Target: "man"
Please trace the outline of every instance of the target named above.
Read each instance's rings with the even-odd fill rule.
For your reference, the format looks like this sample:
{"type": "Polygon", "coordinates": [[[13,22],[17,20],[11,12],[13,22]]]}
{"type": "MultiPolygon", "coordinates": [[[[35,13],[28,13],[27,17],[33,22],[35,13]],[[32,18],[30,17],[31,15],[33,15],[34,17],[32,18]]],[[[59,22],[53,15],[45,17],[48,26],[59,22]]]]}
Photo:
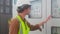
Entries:
{"type": "Polygon", "coordinates": [[[29,14],[31,9],[31,5],[25,4],[21,5],[23,6],[19,6],[17,10],[18,14],[15,18],[11,19],[9,29],[9,34],[28,34],[30,32],[28,31],[40,30],[41,32],[41,30],[40,26],[47,22],[50,18],[50,16],[45,20],[41,22],[39,23],[41,24],[31,25],[25,18],[25,16],[29,14]]]}

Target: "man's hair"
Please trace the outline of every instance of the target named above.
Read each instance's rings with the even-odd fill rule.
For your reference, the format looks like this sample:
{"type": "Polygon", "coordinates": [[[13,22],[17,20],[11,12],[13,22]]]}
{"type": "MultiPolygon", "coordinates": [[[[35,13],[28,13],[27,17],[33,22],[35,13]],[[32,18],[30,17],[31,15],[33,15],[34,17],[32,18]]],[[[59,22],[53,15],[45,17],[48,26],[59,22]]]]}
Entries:
{"type": "Polygon", "coordinates": [[[31,5],[27,4],[23,4],[22,6],[18,6],[17,11],[18,13],[22,13],[25,9],[31,8],[31,5]]]}

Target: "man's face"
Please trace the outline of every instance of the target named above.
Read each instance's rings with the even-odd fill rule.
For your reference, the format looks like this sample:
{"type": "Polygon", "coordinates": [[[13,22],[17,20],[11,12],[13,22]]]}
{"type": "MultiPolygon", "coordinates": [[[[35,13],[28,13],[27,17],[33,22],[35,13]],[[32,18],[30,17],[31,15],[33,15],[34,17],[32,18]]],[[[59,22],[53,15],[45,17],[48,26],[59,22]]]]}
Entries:
{"type": "Polygon", "coordinates": [[[30,13],[31,9],[32,8],[27,8],[29,9],[26,9],[25,13],[28,15],[30,13]]]}

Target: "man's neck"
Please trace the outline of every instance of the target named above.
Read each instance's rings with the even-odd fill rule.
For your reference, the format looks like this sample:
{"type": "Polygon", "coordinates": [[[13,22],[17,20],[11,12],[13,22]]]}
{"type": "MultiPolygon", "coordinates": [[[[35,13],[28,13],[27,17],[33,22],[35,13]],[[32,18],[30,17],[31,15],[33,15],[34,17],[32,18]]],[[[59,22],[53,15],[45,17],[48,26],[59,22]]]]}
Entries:
{"type": "Polygon", "coordinates": [[[22,20],[23,18],[23,21],[26,15],[22,13],[18,15],[21,16],[22,20]]]}

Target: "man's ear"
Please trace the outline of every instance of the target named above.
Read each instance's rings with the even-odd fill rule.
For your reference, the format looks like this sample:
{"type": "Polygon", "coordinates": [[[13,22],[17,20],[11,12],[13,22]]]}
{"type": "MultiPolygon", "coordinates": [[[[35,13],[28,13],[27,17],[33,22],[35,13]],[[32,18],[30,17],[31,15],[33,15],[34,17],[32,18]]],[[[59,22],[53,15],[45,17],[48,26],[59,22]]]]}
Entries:
{"type": "Polygon", "coordinates": [[[26,12],[28,10],[26,9],[23,11],[26,12]]]}

